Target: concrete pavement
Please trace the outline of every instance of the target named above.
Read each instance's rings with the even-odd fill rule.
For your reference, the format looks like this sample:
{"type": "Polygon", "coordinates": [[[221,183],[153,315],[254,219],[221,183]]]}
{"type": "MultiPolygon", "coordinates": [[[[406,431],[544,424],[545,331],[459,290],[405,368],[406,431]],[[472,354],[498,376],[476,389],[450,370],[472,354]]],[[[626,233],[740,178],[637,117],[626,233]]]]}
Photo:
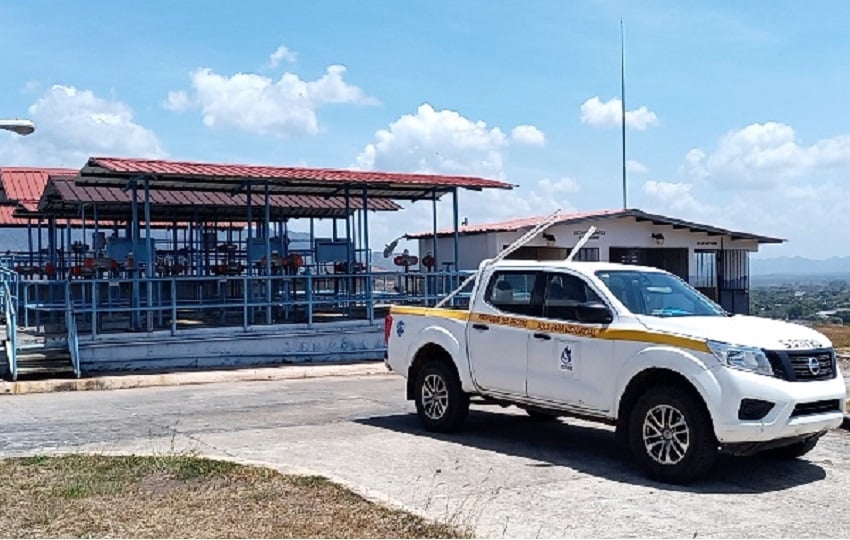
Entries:
{"type": "Polygon", "coordinates": [[[711,478],[689,487],[668,486],[646,480],[619,451],[610,428],[580,421],[534,423],[514,408],[475,407],[465,432],[442,436],[423,431],[404,396],[403,380],[390,374],[148,388],[121,391],[19,395],[0,398],[0,456],[55,452],[130,452],[141,453],[186,451],[270,466],[285,471],[319,474],[337,480],[365,496],[433,518],[473,528],[481,536],[740,536],[751,537],[798,536],[846,537],[850,532],[850,508],[845,487],[850,484],[850,433],[839,430],[829,433],[805,460],[781,461],[723,458],[711,478]]]}

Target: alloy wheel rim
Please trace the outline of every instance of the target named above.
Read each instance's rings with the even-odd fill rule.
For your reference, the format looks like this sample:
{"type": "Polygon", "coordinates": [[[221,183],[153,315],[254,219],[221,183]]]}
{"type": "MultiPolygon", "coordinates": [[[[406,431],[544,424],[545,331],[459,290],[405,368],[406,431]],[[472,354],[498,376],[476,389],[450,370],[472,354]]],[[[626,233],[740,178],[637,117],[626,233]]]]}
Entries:
{"type": "Polygon", "coordinates": [[[690,444],[690,431],[685,416],[680,410],[673,406],[664,404],[653,407],[646,414],[643,426],[643,440],[646,452],[655,462],[664,465],[676,465],[685,458],[690,444]]]}
{"type": "Polygon", "coordinates": [[[448,388],[443,378],[436,374],[428,374],[423,381],[422,392],[422,403],[424,411],[427,417],[433,420],[440,420],[445,414],[448,407],[448,388]]]}

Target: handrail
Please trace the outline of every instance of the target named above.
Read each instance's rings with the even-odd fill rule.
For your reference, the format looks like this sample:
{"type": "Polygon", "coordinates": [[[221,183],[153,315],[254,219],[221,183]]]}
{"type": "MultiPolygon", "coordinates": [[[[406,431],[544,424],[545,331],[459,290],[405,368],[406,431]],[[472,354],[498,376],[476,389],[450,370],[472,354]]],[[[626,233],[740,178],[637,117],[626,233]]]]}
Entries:
{"type": "Polygon", "coordinates": [[[65,311],[67,338],[67,344],[72,365],[74,372],[76,378],[80,378],[81,374],[79,356],[79,349],[78,334],[76,324],[76,318],[73,309],[73,301],[71,297],[70,286],[70,282],[66,282],[65,293],[65,297],[66,307],[65,311]]]}
{"type": "MultiPolygon", "coordinates": [[[[312,327],[316,314],[331,310],[343,313],[348,310],[348,317],[374,321],[374,311],[369,314],[369,307],[375,303],[432,303],[440,300],[456,280],[473,272],[444,270],[432,272],[375,271],[368,273],[315,275],[311,274],[260,276],[162,276],[147,278],[135,284],[133,278],[108,276],[63,280],[28,280],[12,274],[10,286],[17,289],[16,303],[21,322],[28,327],[27,318],[33,319],[37,328],[42,321],[60,319],[65,314],[69,351],[72,355],[75,342],[82,348],[90,336],[95,340],[103,327],[109,326],[107,333],[119,329],[111,323],[127,315],[137,321],[153,323],[134,327],[135,331],[169,330],[176,334],[180,313],[187,313],[189,317],[200,317],[211,324],[239,325],[237,311],[241,309],[243,330],[247,332],[255,325],[270,324],[262,317],[261,310],[276,309],[275,316],[287,321],[302,320],[312,327]],[[273,294],[271,301],[267,300],[264,287],[272,288],[273,294]],[[141,299],[134,298],[133,287],[141,287],[141,299]],[[345,283],[348,278],[357,280],[356,288],[345,283]]],[[[321,315],[318,321],[336,320],[321,315]]]]}
{"type": "Polygon", "coordinates": [[[3,292],[6,323],[6,337],[5,350],[10,373],[11,381],[17,380],[17,334],[16,311],[14,307],[14,301],[8,281],[4,280],[0,283],[3,292]]]}

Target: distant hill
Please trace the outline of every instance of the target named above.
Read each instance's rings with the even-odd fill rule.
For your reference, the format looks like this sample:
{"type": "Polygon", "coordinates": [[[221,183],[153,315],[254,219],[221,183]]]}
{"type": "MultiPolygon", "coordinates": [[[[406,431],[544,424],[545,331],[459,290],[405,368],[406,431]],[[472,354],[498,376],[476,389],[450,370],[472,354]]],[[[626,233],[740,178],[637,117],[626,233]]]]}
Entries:
{"type": "Polygon", "coordinates": [[[833,257],[826,259],[810,259],[802,257],[786,257],[756,258],[751,258],[751,271],[753,276],[784,275],[813,275],[830,274],[834,275],[845,274],[850,274],[850,257],[833,257]]]}

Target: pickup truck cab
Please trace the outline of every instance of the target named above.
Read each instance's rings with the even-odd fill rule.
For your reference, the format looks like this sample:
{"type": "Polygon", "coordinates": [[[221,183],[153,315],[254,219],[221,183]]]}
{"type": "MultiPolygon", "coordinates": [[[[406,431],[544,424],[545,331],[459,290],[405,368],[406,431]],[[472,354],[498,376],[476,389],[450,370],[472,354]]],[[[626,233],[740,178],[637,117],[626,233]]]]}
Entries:
{"type": "Polygon", "coordinates": [[[810,328],[779,321],[729,314],[675,275],[653,268],[605,263],[514,260],[482,263],[470,298],[470,310],[393,306],[385,324],[388,368],[407,378],[407,398],[414,400],[419,418],[428,430],[449,431],[460,428],[468,414],[470,399],[524,408],[533,419],[575,416],[616,425],[617,438],[626,444],[638,464],[656,479],[674,483],[689,482],[709,471],[719,451],[745,456],[761,452],[788,459],[808,453],[827,430],[841,425],[846,391],[830,340],[810,328]]]}

